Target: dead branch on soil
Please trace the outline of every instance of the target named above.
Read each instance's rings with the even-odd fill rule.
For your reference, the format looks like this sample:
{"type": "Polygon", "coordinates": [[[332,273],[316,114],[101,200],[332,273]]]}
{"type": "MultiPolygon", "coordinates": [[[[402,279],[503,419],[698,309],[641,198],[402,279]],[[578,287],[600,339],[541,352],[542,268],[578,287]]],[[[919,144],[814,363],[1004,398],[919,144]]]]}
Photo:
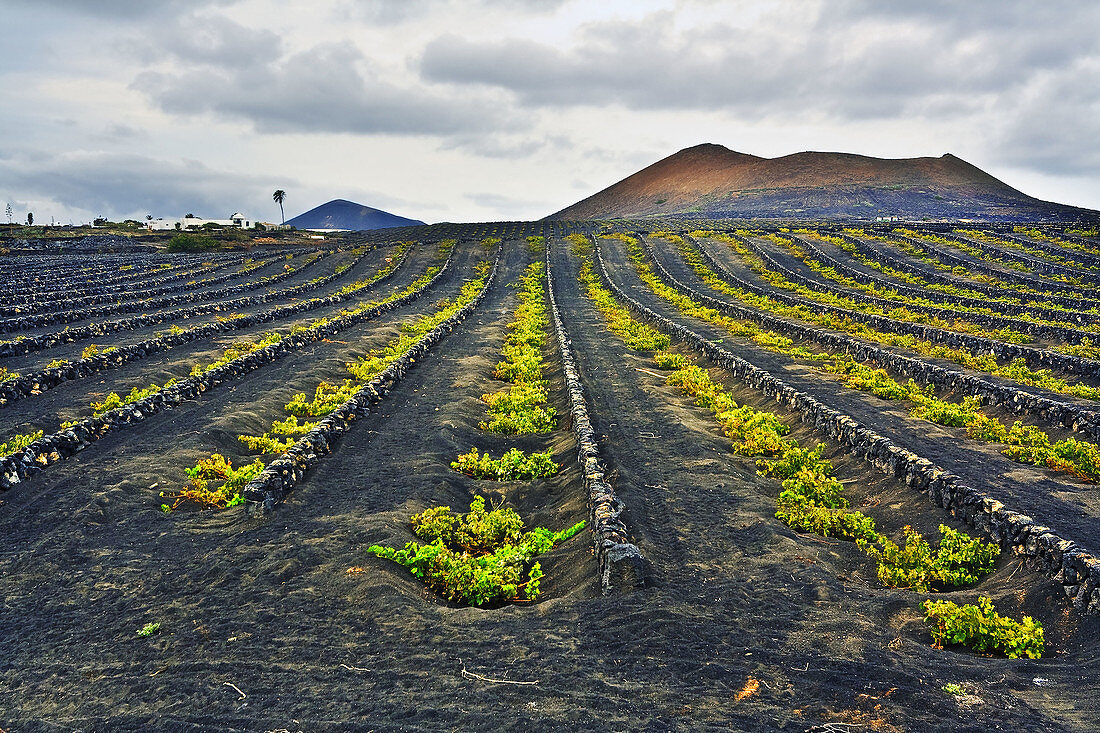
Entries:
{"type": "Polygon", "coordinates": [[[338,666],[351,671],[360,672],[373,672],[372,669],[350,666],[346,664],[342,663],[338,666]]]}
{"type": "Polygon", "coordinates": [[[1021,559],[1010,575],[1008,579],[1011,579],[1015,575],[1018,570],[1024,566],[1024,561],[1021,559]]]}
{"type": "Polygon", "coordinates": [[[462,664],[462,668],[461,672],[462,676],[468,679],[475,679],[481,681],[497,684],[530,685],[537,685],[539,681],[514,681],[487,677],[468,671],[463,661],[459,659],[460,664],[462,664]]]}
{"type": "Polygon", "coordinates": [[[247,696],[241,689],[232,683],[228,682],[223,683],[232,688],[240,695],[239,700],[244,700],[247,696]]]}

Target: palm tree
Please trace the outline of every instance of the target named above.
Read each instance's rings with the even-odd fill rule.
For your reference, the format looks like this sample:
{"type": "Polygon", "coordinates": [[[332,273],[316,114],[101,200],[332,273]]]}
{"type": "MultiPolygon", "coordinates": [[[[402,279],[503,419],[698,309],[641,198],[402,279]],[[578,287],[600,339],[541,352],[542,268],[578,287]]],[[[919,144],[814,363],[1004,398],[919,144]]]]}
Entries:
{"type": "Polygon", "coordinates": [[[273,194],[273,200],[280,206],[280,210],[282,219],[282,223],[285,224],[285,213],[283,213],[283,202],[285,198],[286,194],[284,190],[278,189],[273,194]]]}

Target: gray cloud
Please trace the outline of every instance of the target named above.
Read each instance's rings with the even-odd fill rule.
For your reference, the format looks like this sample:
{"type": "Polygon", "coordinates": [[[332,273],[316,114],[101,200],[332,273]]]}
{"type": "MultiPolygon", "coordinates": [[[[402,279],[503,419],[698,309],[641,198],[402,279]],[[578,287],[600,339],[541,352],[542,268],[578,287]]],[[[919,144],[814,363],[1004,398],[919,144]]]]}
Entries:
{"type": "MultiPolygon", "coordinates": [[[[25,150],[22,154],[0,157],[0,179],[14,198],[62,202],[66,207],[109,216],[140,216],[146,213],[169,216],[192,212],[197,214],[226,216],[234,210],[257,206],[268,198],[273,187],[271,179],[255,175],[243,175],[216,170],[196,161],[168,161],[130,154],[83,153],[58,155],[25,150]]],[[[284,180],[277,183],[285,188],[292,188],[297,182],[284,180]]],[[[253,215],[262,217],[264,212],[258,209],[253,215]]]]}
{"type": "Polygon", "coordinates": [[[469,10],[480,5],[484,9],[500,9],[527,14],[540,14],[554,11],[569,0],[372,0],[353,0],[343,9],[347,17],[364,20],[375,24],[389,25],[422,20],[448,6],[469,10]]]}
{"type": "Polygon", "coordinates": [[[515,159],[526,158],[546,148],[565,149],[572,143],[567,136],[555,135],[534,136],[523,134],[498,134],[492,135],[465,134],[454,136],[446,140],[440,147],[445,150],[459,150],[471,152],[485,158],[506,159],[515,159]]]}
{"type": "Polygon", "coordinates": [[[282,39],[269,30],[246,27],[222,16],[201,16],[189,15],[142,33],[131,47],[147,64],[167,58],[190,65],[211,65],[229,68],[275,62],[281,55],[282,39]]]}
{"type": "MultiPolygon", "coordinates": [[[[822,114],[841,119],[919,114],[929,99],[954,94],[961,114],[975,106],[975,95],[1001,93],[1017,88],[1030,77],[1049,69],[1057,69],[1098,47],[1093,12],[1087,11],[1067,36],[1063,16],[1057,33],[1027,33],[1023,19],[999,31],[960,22],[942,24],[933,14],[887,15],[866,12],[868,3],[851,2],[839,16],[829,10],[792,26],[786,17],[766,18],[750,33],[717,20],[703,30],[677,29],[673,13],[657,13],[637,21],[594,24],[580,30],[572,47],[565,49],[519,40],[504,40],[488,44],[474,43],[454,35],[443,35],[427,45],[419,62],[422,75],[433,81],[504,89],[526,106],[575,106],[617,103],[632,109],[727,109],[749,119],[775,114],[822,114]]],[[[1056,20],[1044,14],[1044,25],[1056,20]]]]}
{"type": "Polygon", "coordinates": [[[744,124],[767,120],[824,125],[863,120],[921,122],[938,125],[977,122],[986,126],[982,145],[993,160],[1049,173],[1100,172],[1100,155],[1093,144],[1100,129],[1100,73],[1100,5],[1061,2],[1039,5],[1021,0],[980,0],[962,4],[941,0],[917,3],[899,0],[850,0],[819,5],[816,16],[801,4],[780,4],[754,22],[750,32],[736,26],[734,16],[718,13],[705,27],[683,27],[673,12],[577,27],[571,45],[559,46],[507,38],[490,43],[477,43],[450,33],[430,41],[419,58],[420,73],[431,82],[507,92],[521,108],[555,109],[617,105],[636,112],[724,112],[744,124]]]}
{"type": "Polygon", "coordinates": [[[1005,116],[996,141],[998,153],[1007,163],[1051,174],[1095,174],[1100,171],[1100,150],[1095,142],[1100,139],[1100,90],[1095,82],[1100,76],[1100,59],[1078,65],[1045,84],[1035,85],[1012,101],[1013,114],[1005,116]]]}
{"type": "Polygon", "coordinates": [[[523,123],[519,116],[498,110],[491,95],[474,95],[395,85],[375,75],[361,73],[359,68],[369,63],[359,50],[349,43],[322,44],[274,63],[258,63],[241,66],[202,66],[179,72],[144,72],[137,77],[131,87],[146,94],[164,111],[183,115],[201,113],[248,121],[259,131],[276,133],[313,132],[406,135],[445,135],[515,129],[523,123]]]}
{"type": "MultiPolygon", "coordinates": [[[[820,62],[815,57],[826,56],[824,48],[803,49],[804,53],[783,52],[763,53],[751,44],[720,42],[711,45],[695,37],[675,34],[664,13],[632,26],[595,26],[573,47],[563,51],[551,46],[514,39],[482,45],[448,34],[427,45],[420,63],[421,72],[431,81],[499,88],[511,93],[526,106],[600,106],[616,102],[634,110],[732,108],[748,113],[763,113],[778,106],[789,109],[820,86],[820,62]]],[[[733,28],[717,26],[710,31],[727,39],[736,36],[733,28]]]]}
{"type": "Polygon", "coordinates": [[[17,5],[31,6],[39,11],[48,10],[56,10],[68,13],[73,12],[91,16],[109,15],[116,18],[136,18],[163,13],[175,14],[182,8],[189,12],[202,7],[233,4],[239,0],[191,0],[183,5],[172,0],[10,0],[17,5]]]}

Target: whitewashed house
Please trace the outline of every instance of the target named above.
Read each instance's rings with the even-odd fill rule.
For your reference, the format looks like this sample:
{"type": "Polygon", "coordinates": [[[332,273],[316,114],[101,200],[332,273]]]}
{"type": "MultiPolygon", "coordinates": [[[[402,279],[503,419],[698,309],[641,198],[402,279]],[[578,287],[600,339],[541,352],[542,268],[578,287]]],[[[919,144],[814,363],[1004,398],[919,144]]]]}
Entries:
{"type": "Polygon", "coordinates": [[[238,212],[234,212],[228,219],[218,220],[213,220],[194,217],[185,217],[170,219],[159,218],[147,221],[147,229],[151,231],[178,230],[198,229],[207,224],[213,224],[221,227],[249,229],[254,228],[257,222],[238,212]]]}

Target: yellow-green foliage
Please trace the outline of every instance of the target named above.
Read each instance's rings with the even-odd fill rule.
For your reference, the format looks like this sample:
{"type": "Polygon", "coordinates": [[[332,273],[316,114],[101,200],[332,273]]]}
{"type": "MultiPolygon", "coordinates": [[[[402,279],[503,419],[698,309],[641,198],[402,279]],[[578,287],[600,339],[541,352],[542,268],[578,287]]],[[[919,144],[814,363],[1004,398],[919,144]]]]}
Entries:
{"type": "MultiPolygon", "coordinates": [[[[253,353],[281,341],[282,336],[276,332],[269,332],[251,341],[241,340],[234,342],[230,347],[226,348],[218,359],[206,365],[196,364],[192,368],[189,376],[199,376],[249,353],[253,353]]],[[[96,416],[114,409],[139,401],[175,385],[180,380],[173,378],[161,385],[152,384],[144,388],[135,387],[125,396],[111,391],[103,400],[90,404],[96,416]]],[[[102,353],[110,353],[108,349],[102,353]]]]}
{"type": "MultiPolygon", "coordinates": [[[[1083,281],[1077,277],[1070,277],[1059,274],[1054,275],[1034,272],[1033,268],[1019,262],[1001,258],[980,248],[961,241],[951,240],[934,235],[902,228],[895,228],[893,233],[905,236],[959,249],[975,258],[991,262],[995,262],[1007,268],[1026,273],[1030,273],[1037,277],[1079,286],[1083,285],[1083,281]]],[[[982,234],[981,239],[991,240],[987,235],[982,234]]]]}
{"type": "Polygon", "coordinates": [[[349,379],[345,379],[340,383],[334,384],[327,381],[322,381],[316,386],[313,396],[309,397],[304,393],[296,393],[285,406],[285,410],[291,415],[297,417],[322,417],[326,416],[349,399],[358,390],[358,384],[349,379]]]}
{"type": "MultiPolygon", "coordinates": [[[[1095,271],[1099,268],[1072,259],[1072,253],[1067,251],[1065,256],[1058,255],[1020,242],[990,235],[978,230],[957,229],[956,232],[967,237],[994,244],[999,246],[1024,252],[1038,259],[1055,263],[1068,268],[1095,271]]],[[[1067,242],[1048,236],[1039,230],[1020,227],[1014,227],[1016,232],[1064,247],[1067,242]]]]}
{"type": "MultiPolygon", "coordinates": [[[[410,323],[402,325],[402,334],[381,349],[374,350],[345,366],[353,378],[336,383],[323,381],[317,385],[312,396],[302,393],[296,393],[284,408],[290,415],[296,417],[324,417],[349,399],[364,384],[372,379],[403,354],[424,335],[445,320],[471,300],[482,289],[489,263],[482,263],[477,266],[478,278],[464,284],[459,297],[456,301],[441,300],[433,314],[422,316],[410,323]]],[[[380,301],[371,303],[366,307],[373,307],[390,302],[423,288],[435,273],[429,272],[404,289],[380,301]]]]}
{"type": "Polygon", "coordinates": [[[536,261],[527,267],[519,282],[519,303],[514,319],[508,326],[510,332],[501,350],[502,360],[497,364],[494,374],[497,378],[513,383],[509,389],[481,396],[488,406],[489,419],[478,425],[481,429],[504,434],[546,433],[555,427],[555,409],[547,404],[549,384],[543,378],[543,355],[549,324],[544,287],[545,267],[543,261],[536,261]]]}
{"type": "Polygon", "coordinates": [[[927,600],[921,605],[926,621],[930,626],[934,645],[939,649],[948,644],[962,644],[980,652],[1000,652],[1011,658],[1026,657],[1039,660],[1045,648],[1043,627],[1028,615],[1018,622],[996,613],[989,597],[980,596],[977,606],[967,604],[962,606],[948,600],[927,600]]]}
{"type": "MultiPolygon", "coordinates": [[[[580,271],[580,281],[585,286],[588,297],[599,310],[610,330],[622,338],[629,348],[639,351],[657,351],[667,348],[670,343],[669,337],[647,325],[632,318],[628,310],[617,303],[610,290],[603,286],[594,272],[591,259],[586,257],[582,263],[580,271]]],[[[591,246],[586,238],[582,238],[587,245],[591,246]]]]}
{"type": "Polygon", "coordinates": [[[239,435],[238,440],[251,452],[265,454],[283,453],[293,446],[295,441],[291,438],[280,440],[266,433],[260,436],[246,435],[239,435]]]}
{"type": "MultiPolygon", "coordinates": [[[[1100,389],[1081,383],[1070,384],[1054,375],[1049,369],[1030,369],[1021,356],[1004,365],[1000,365],[995,357],[989,354],[975,354],[968,349],[936,344],[910,335],[881,332],[860,323],[807,309],[783,305],[759,296],[753,298],[746,292],[728,285],[707,268],[693,247],[684,246],[681,251],[700,277],[713,289],[738,298],[754,306],[781,315],[811,322],[824,327],[847,332],[860,338],[889,346],[902,347],[930,357],[949,360],[969,369],[1007,378],[1021,383],[1092,400],[1100,400],[1100,389]]],[[[1100,354],[1087,339],[1082,344],[1059,347],[1060,351],[1088,358],[1100,354]]],[[[856,256],[853,245],[835,238],[827,238],[852,248],[851,253],[856,256]]],[[[975,291],[972,296],[989,301],[989,297],[975,291]]],[[[867,258],[862,258],[865,264],[883,268],[867,258]]],[[[1007,302],[1018,302],[1011,299],[998,299],[1007,302]]],[[[809,230],[798,230],[804,234],[809,230]]]]}
{"type": "Polygon", "coordinates": [[[571,243],[571,251],[578,256],[585,256],[592,252],[592,242],[588,237],[580,234],[573,233],[566,236],[565,239],[571,243]]]}
{"type": "Polygon", "coordinates": [[[122,396],[114,392],[109,393],[102,401],[92,403],[91,405],[96,416],[128,404],[136,402],[159,392],[164,388],[172,386],[177,380],[169,380],[164,386],[158,385],[150,385],[145,388],[134,387],[128,395],[122,396]]]}
{"type": "MultiPolygon", "coordinates": [[[[903,294],[894,289],[872,283],[864,283],[838,273],[833,267],[824,265],[814,259],[798,244],[778,237],[772,237],[773,241],[782,246],[804,262],[811,270],[847,288],[861,291],[880,298],[935,308],[945,308],[964,313],[975,313],[1003,317],[1003,313],[990,307],[954,304],[946,305],[940,302],[911,294],[903,294]]],[[[1021,298],[998,298],[979,291],[931,281],[877,262],[860,254],[853,248],[848,253],[854,258],[886,275],[922,289],[988,302],[1020,304],[1021,298]]],[[[1067,318],[1060,320],[1038,317],[1025,313],[1012,316],[1030,323],[1059,326],[1076,325],[1075,315],[1078,311],[1042,301],[1039,306],[1047,309],[1066,312],[1067,318]]],[[[796,233],[821,240],[851,245],[843,240],[821,234],[812,230],[800,229],[796,233]]]]}
{"type": "MultiPolygon", "coordinates": [[[[260,436],[240,435],[237,439],[252,451],[267,453],[282,453],[289,449],[296,440],[314,427],[317,422],[299,421],[298,417],[320,417],[328,414],[345,402],[364,384],[401,356],[424,335],[474,299],[483,289],[490,267],[488,261],[475,265],[476,277],[463,285],[458,298],[452,301],[445,299],[436,304],[436,310],[403,325],[401,334],[382,349],[370,352],[355,362],[346,365],[353,378],[334,384],[323,380],[315,389],[312,398],[303,393],[295,394],[285,407],[290,417],[274,421],[269,431],[260,436]]],[[[194,475],[188,470],[191,481],[169,509],[186,500],[203,506],[229,506],[241,500],[237,492],[253,477],[263,471],[264,465],[258,457],[254,463],[227,478],[205,469],[194,475]],[[226,484],[212,489],[210,485],[211,480],[224,480],[226,484]],[[241,475],[244,480],[235,486],[241,475]]],[[[423,287],[434,274],[431,267],[428,272],[408,287],[391,295],[381,302],[387,302],[423,287]]],[[[229,464],[220,454],[213,454],[207,461],[212,466],[218,467],[229,464]]],[[[447,240],[440,246],[440,257],[446,257],[455,241],[447,240]]]]}
{"type": "Polygon", "coordinates": [[[412,321],[402,325],[401,334],[382,349],[373,350],[357,360],[346,365],[353,378],[361,383],[366,383],[382,372],[390,364],[401,356],[421,338],[474,299],[482,291],[491,266],[489,262],[483,261],[475,265],[475,278],[464,283],[457,298],[453,300],[443,299],[436,304],[436,310],[432,313],[420,316],[412,321]]]}
{"type": "MultiPolygon", "coordinates": [[[[489,267],[487,261],[476,265],[477,278],[464,284],[457,300],[440,300],[434,313],[421,316],[409,323],[403,324],[401,334],[383,348],[374,350],[345,366],[353,378],[337,383],[323,381],[317,385],[311,398],[305,393],[296,393],[284,408],[293,417],[322,417],[329,414],[346,401],[361,387],[383,371],[417,342],[421,338],[472,300],[482,289],[489,267]]],[[[425,286],[432,275],[431,271],[410,286],[370,306],[386,303],[416,291],[425,286]]]]}
{"type": "Polygon", "coordinates": [[[685,356],[674,352],[660,351],[654,354],[654,361],[658,368],[665,370],[676,370],[684,368],[690,364],[690,360],[685,356]]]}
{"type": "MultiPolygon", "coordinates": [[[[924,324],[947,330],[977,335],[990,336],[1013,343],[1028,343],[1032,340],[1027,334],[1008,328],[993,330],[988,327],[961,318],[950,321],[940,317],[913,310],[902,305],[889,309],[873,304],[865,303],[840,295],[814,290],[788,280],[780,273],[769,268],[764,261],[735,239],[726,235],[716,234],[713,238],[723,241],[739,254],[746,265],[768,283],[778,288],[792,292],[805,299],[858,312],[886,317],[901,321],[924,324]]],[[[784,246],[789,242],[776,235],[763,236],[784,246]]],[[[744,236],[749,232],[738,232],[744,236]]]]}
{"type": "Polygon", "coordinates": [[[483,395],[481,399],[487,404],[490,419],[480,423],[479,427],[490,432],[512,435],[544,433],[551,432],[555,428],[554,408],[546,405],[548,398],[548,392],[545,384],[518,383],[506,390],[483,395]]]}
{"type": "Polygon", "coordinates": [[[881,549],[874,546],[868,540],[859,540],[859,545],[878,565],[878,577],[886,586],[910,588],[919,592],[927,592],[934,587],[938,589],[975,583],[985,574],[992,572],[1001,549],[996,545],[984,542],[940,524],[941,540],[935,552],[924,538],[909,526],[905,526],[905,544],[901,547],[885,537],[878,539],[881,549]]]}
{"type": "MultiPolygon", "coordinates": [[[[887,241],[907,254],[933,265],[938,269],[951,272],[954,276],[967,278],[976,282],[1037,297],[1028,298],[1028,302],[1038,306],[1059,309],[1063,307],[1045,301],[1045,297],[1051,295],[1073,298],[1080,296],[1070,291],[1060,290],[1050,288],[1038,289],[1028,285],[1001,279],[987,274],[972,272],[963,266],[945,264],[935,252],[908,241],[897,239],[892,239],[887,241]]],[[[953,243],[940,237],[926,235],[910,230],[902,230],[894,229],[894,233],[903,233],[912,238],[949,245],[953,243]]],[[[962,245],[956,245],[963,249],[967,248],[962,245]]],[[[1093,308],[1085,312],[1094,312],[1093,308]]]]}
{"type": "MultiPolygon", "coordinates": [[[[656,294],[678,308],[681,312],[724,328],[733,336],[748,338],[763,348],[808,363],[811,367],[834,373],[848,387],[873,394],[883,399],[909,402],[912,416],[950,427],[965,427],[972,439],[1006,445],[1003,454],[1018,462],[1040,465],[1092,481],[1100,481],[1100,451],[1095,444],[1071,438],[1052,444],[1046,434],[1037,428],[1016,423],[1008,428],[981,412],[978,399],[966,397],[961,404],[936,398],[931,387],[923,389],[910,379],[904,386],[895,380],[884,370],[867,366],[845,353],[835,354],[794,345],[791,339],[747,321],[739,320],[702,305],[690,297],[661,282],[654,273],[637,241],[625,235],[614,236],[627,244],[629,255],[642,281],[656,294]]],[[[685,244],[681,250],[703,280],[723,292],[736,290],[716,278],[700,259],[698,252],[685,244]]],[[[758,300],[745,298],[755,305],[758,300]]]]}
{"type": "MultiPolygon", "coordinates": [[[[1100,231],[1096,227],[1082,228],[1067,228],[1064,233],[1081,237],[1096,237],[1100,235],[1100,231]]],[[[1024,227],[1016,227],[1015,230],[1021,233],[1029,233],[1024,227]]],[[[1059,240],[1064,246],[1072,246],[1077,243],[1059,240]]],[[[1083,245],[1076,245],[1082,247],[1083,251],[1093,251],[1092,248],[1087,248],[1083,245]]],[[[1100,250],[1096,250],[1095,253],[1100,255],[1100,250]]]]}
{"type": "Polygon", "coordinates": [[[280,342],[283,337],[277,332],[267,332],[257,339],[236,341],[231,346],[224,350],[222,356],[218,359],[202,368],[200,373],[205,373],[241,357],[255,352],[280,342]]]}
{"type": "Polygon", "coordinates": [[[19,434],[0,444],[0,457],[5,457],[22,451],[37,439],[41,438],[44,434],[42,430],[38,430],[27,434],[19,434]]]}
{"type": "Polygon", "coordinates": [[[492,458],[488,452],[480,456],[477,449],[473,448],[467,453],[459,455],[451,464],[452,469],[478,479],[500,481],[524,481],[553,476],[560,470],[560,465],[552,460],[553,449],[548,449],[542,452],[535,452],[528,455],[516,448],[511,448],[498,459],[492,458]]]}
{"type": "Polygon", "coordinates": [[[343,296],[367,288],[388,275],[398,266],[409,249],[413,246],[414,242],[401,242],[395,249],[392,255],[385,260],[385,265],[370,277],[345,285],[335,292],[337,296],[343,296]]]}
{"type": "Polygon", "coordinates": [[[221,454],[215,453],[208,458],[201,459],[195,466],[185,471],[190,480],[179,493],[172,495],[161,493],[172,502],[161,506],[166,512],[185,504],[193,504],[203,508],[223,508],[243,503],[243,498],[240,493],[244,486],[263,471],[265,465],[258,458],[252,463],[240,468],[233,469],[232,462],[221,454]],[[211,485],[216,482],[221,482],[216,486],[211,485]]]}
{"type": "Polygon", "coordinates": [[[417,536],[429,544],[408,542],[402,550],[374,545],[367,549],[372,554],[401,564],[446,600],[475,606],[536,599],[540,593],[541,565],[533,559],[575,535],[586,525],[583,521],[557,534],[541,526],[526,532],[524,524],[515,510],[497,507],[486,512],[484,498],[476,497],[471,504],[469,513],[456,515],[446,506],[434,507],[412,517],[412,527],[417,536]]]}
{"type": "Polygon", "coordinates": [[[281,421],[277,420],[273,422],[269,433],[276,436],[299,437],[306,434],[315,427],[317,423],[308,421],[303,422],[299,422],[296,416],[291,416],[281,421]]]}
{"type": "MultiPolygon", "coordinates": [[[[833,475],[833,464],[822,457],[822,445],[808,451],[787,436],[789,429],[777,415],[736,403],[732,396],[711,379],[707,371],[695,365],[680,365],[665,381],[691,397],[696,405],[710,410],[731,441],[733,450],[740,455],[755,456],[760,473],[781,480],[782,488],[777,499],[776,517],[796,530],[855,542],[888,569],[879,573],[884,581],[895,585],[901,567],[908,573],[907,579],[926,577],[946,586],[974,582],[979,574],[990,571],[1000,549],[944,527],[940,548],[934,557],[930,551],[922,554],[917,549],[928,546],[920,536],[907,530],[906,549],[900,550],[887,538],[877,532],[872,518],[849,508],[849,502],[842,496],[843,486],[833,475]]],[[[654,361],[661,362],[663,355],[657,354],[654,361]]]]}

